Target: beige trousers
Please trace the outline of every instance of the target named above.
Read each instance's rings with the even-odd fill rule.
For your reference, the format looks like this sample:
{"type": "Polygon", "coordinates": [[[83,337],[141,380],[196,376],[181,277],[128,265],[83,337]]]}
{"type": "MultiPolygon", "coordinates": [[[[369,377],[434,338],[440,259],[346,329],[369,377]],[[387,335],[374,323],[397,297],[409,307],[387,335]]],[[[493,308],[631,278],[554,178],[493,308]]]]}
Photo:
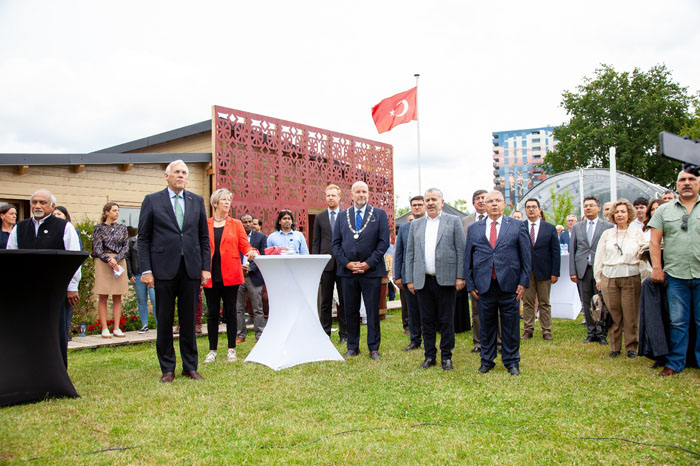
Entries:
{"type": "Polygon", "coordinates": [[[627,277],[609,278],[603,276],[601,283],[601,289],[605,303],[611,315],[613,323],[609,331],[609,341],[611,351],[621,352],[622,333],[624,328],[625,347],[626,351],[636,351],[638,344],[639,304],[640,303],[641,283],[640,275],[627,277]]]}
{"type": "Polygon", "coordinates": [[[545,280],[536,280],[534,272],[531,272],[530,281],[530,286],[525,291],[523,295],[523,308],[524,332],[534,333],[534,326],[536,318],[536,314],[539,301],[539,320],[543,335],[547,334],[551,334],[552,326],[550,298],[551,283],[551,279],[545,280]]]}

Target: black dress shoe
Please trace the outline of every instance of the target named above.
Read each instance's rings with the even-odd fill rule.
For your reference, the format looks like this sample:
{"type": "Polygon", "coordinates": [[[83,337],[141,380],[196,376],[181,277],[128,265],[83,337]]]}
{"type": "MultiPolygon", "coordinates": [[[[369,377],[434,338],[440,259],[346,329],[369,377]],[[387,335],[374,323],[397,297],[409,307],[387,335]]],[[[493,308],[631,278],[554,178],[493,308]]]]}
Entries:
{"type": "Polygon", "coordinates": [[[507,369],[509,374],[513,376],[519,376],[520,374],[519,368],[517,366],[513,366],[507,369]]]}
{"type": "Polygon", "coordinates": [[[471,353],[480,353],[481,351],[481,347],[479,346],[474,346],[474,347],[471,351],[471,353]]]}
{"type": "Polygon", "coordinates": [[[183,370],[182,375],[189,378],[193,380],[201,380],[204,378],[196,371],[187,371],[183,370]]]}
{"type": "Polygon", "coordinates": [[[492,370],[493,367],[488,367],[484,365],[481,365],[479,369],[478,368],[478,372],[483,374],[487,373],[492,370]]]}
{"type": "Polygon", "coordinates": [[[596,342],[597,340],[597,338],[589,336],[584,340],[583,339],[583,343],[589,343],[596,342]]]}
{"type": "Polygon", "coordinates": [[[609,353],[609,357],[611,358],[615,358],[619,356],[620,355],[620,351],[613,351],[609,353]]]}
{"type": "Polygon", "coordinates": [[[165,383],[172,383],[174,379],[174,373],[172,372],[165,372],[167,373],[163,373],[161,378],[160,381],[160,382],[165,383]]]}
{"type": "Polygon", "coordinates": [[[347,350],[343,357],[351,357],[358,356],[360,352],[358,351],[360,350],[347,350]]]}
{"type": "Polygon", "coordinates": [[[637,355],[635,351],[633,350],[631,350],[627,352],[627,357],[631,359],[634,358],[636,358],[637,355]]]}
{"type": "Polygon", "coordinates": [[[403,348],[402,347],[402,351],[408,351],[418,349],[420,348],[420,345],[417,345],[413,343],[410,343],[409,345],[403,348]]]}
{"type": "Polygon", "coordinates": [[[376,351],[370,351],[370,355],[369,355],[372,360],[378,360],[380,359],[380,355],[378,351],[374,350],[376,351]]]}
{"type": "Polygon", "coordinates": [[[606,338],[605,337],[601,337],[598,341],[600,345],[608,345],[608,342],[606,338]]]}
{"type": "Polygon", "coordinates": [[[664,362],[663,362],[656,360],[652,366],[652,369],[655,369],[660,367],[664,367],[664,362]]]}
{"type": "Polygon", "coordinates": [[[436,359],[426,358],[423,363],[419,366],[419,368],[424,369],[426,369],[436,365],[436,359]]]}
{"type": "Polygon", "coordinates": [[[452,370],[453,368],[453,364],[451,359],[443,359],[442,362],[442,366],[443,370],[452,370]]]}

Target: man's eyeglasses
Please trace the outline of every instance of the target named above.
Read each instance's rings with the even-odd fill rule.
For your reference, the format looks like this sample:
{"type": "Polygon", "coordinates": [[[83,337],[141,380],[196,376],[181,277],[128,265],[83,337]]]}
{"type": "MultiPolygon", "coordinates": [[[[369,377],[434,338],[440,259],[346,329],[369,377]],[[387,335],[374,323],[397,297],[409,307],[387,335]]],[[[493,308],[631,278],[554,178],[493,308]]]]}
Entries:
{"type": "Polygon", "coordinates": [[[681,221],[681,225],[680,227],[683,231],[687,231],[688,229],[688,224],[689,216],[690,215],[686,214],[682,216],[681,221]]]}

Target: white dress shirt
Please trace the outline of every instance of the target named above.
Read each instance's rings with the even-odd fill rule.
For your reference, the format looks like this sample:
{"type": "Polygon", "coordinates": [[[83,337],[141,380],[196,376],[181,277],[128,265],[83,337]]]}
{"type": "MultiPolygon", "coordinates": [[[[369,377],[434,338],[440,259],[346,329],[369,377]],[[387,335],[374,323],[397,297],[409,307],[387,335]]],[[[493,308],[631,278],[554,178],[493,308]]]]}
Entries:
{"type": "MultiPolygon", "coordinates": [[[[65,250],[74,251],[79,251],[81,250],[79,237],[74,227],[70,222],[67,222],[64,230],[63,241],[65,250]]],[[[74,275],[71,279],[67,288],[67,291],[78,291],[78,287],[81,277],[81,267],[78,267],[74,275]]],[[[9,236],[6,248],[8,249],[18,249],[17,238],[17,227],[15,224],[9,236]]],[[[51,214],[38,221],[32,216],[31,219],[35,229],[35,235],[37,234],[40,226],[51,214]]]]}
{"type": "Polygon", "coordinates": [[[528,219],[527,222],[527,226],[528,236],[530,235],[531,227],[534,223],[535,227],[534,228],[534,241],[536,242],[538,237],[541,219],[538,218],[535,222],[533,222],[528,219]]]}
{"type": "Polygon", "coordinates": [[[486,224],[485,235],[488,241],[490,242],[490,237],[491,225],[493,222],[497,222],[496,230],[497,232],[497,238],[500,233],[500,229],[502,225],[503,219],[503,215],[501,215],[498,219],[494,220],[493,221],[490,217],[486,217],[486,224]]]}
{"type": "Polygon", "coordinates": [[[436,275],[435,255],[437,243],[437,237],[440,221],[441,214],[432,219],[429,215],[426,217],[425,240],[425,248],[424,252],[425,266],[425,272],[429,275],[436,275]]]}

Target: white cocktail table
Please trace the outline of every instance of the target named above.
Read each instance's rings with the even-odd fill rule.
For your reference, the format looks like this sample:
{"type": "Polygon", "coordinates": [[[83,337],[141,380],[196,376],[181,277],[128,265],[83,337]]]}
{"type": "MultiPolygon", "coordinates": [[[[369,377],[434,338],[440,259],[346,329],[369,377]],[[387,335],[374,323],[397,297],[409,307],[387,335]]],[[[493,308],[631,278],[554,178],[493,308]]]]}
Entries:
{"type": "Polygon", "coordinates": [[[561,263],[560,276],[557,282],[551,286],[550,299],[552,318],[562,318],[575,320],[579,314],[581,309],[581,301],[579,297],[577,286],[570,278],[569,271],[569,265],[570,255],[567,253],[561,253],[561,263]]]}
{"type": "Polygon", "coordinates": [[[319,361],[344,361],[321,326],[317,309],[317,300],[320,278],[324,268],[332,256],[327,255],[294,255],[258,256],[254,259],[262,274],[267,288],[269,307],[268,321],[260,338],[245,360],[265,365],[276,371],[300,364],[319,361]]]}

